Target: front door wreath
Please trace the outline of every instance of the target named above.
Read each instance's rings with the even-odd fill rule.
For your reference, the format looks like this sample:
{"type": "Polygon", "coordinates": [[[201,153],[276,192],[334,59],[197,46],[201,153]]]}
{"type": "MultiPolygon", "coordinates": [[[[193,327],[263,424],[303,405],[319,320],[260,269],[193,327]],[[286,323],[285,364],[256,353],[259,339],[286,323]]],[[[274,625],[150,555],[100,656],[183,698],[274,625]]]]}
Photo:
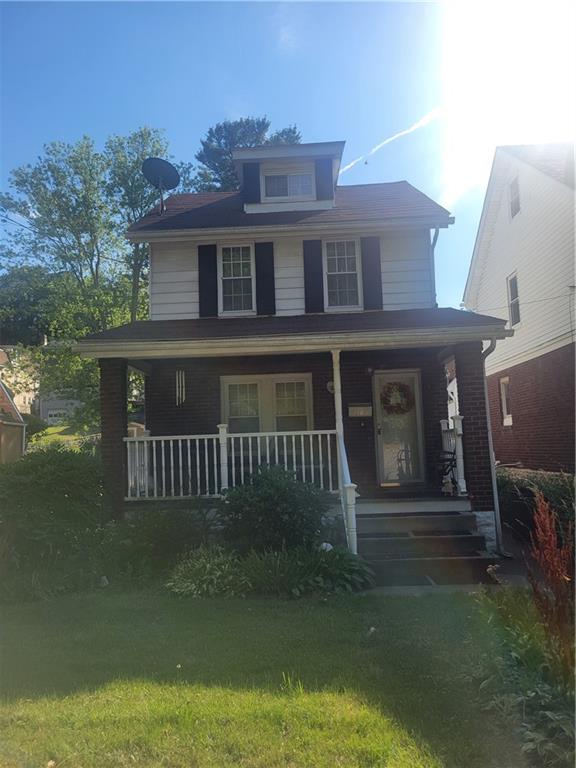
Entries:
{"type": "Polygon", "coordinates": [[[411,387],[407,384],[403,382],[390,382],[382,387],[380,398],[381,407],[383,412],[388,415],[402,415],[410,412],[414,406],[414,396],[411,387]]]}

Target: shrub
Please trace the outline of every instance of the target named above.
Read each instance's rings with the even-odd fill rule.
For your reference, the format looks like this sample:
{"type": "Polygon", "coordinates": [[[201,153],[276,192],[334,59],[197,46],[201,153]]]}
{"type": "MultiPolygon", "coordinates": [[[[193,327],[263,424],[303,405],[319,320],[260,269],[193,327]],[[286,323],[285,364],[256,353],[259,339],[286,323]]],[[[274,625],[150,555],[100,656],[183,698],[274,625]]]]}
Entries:
{"type": "Polygon", "coordinates": [[[488,700],[487,708],[495,710],[518,731],[523,743],[523,749],[538,766],[570,768],[574,765],[574,693],[571,683],[560,673],[556,658],[551,654],[544,627],[540,621],[529,591],[505,589],[482,596],[481,602],[490,622],[503,628],[503,649],[493,660],[496,666],[496,674],[484,680],[481,687],[488,700]]]}
{"type": "Polygon", "coordinates": [[[331,503],[330,495],[311,484],[297,481],[291,473],[279,467],[262,468],[244,484],[227,492],[222,511],[222,523],[226,538],[242,551],[253,549],[259,551],[289,549],[298,546],[311,545],[318,540],[324,516],[327,512],[331,503]]]}
{"type": "Polygon", "coordinates": [[[226,551],[222,548],[217,546],[202,546],[181,558],[172,571],[170,578],[166,586],[173,592],[179,595],[197,598],[204,597],[224,596],[228,597],[242,595],[249,589],[249,585],[241,571],[238,555],[226,551]]]}
{"type": "Polygon", "coordinates": [[[497,472],[497,480],[502,519],[520,538],[529,541],[533,526],[533,515],[535,495],[539,491],[558,513],[560,526],[567,527],[574,519],[574,510],[575,496],[574,475],[541,471],[533,471],[499,468],[497,472]]]}
{"type": "Polygon", "coordinates": [[[313,593],[323,593],[352,592],[370,587],[373,583],[373,573],[365,562],[345,549],[330,549],[300,547],[292,550],[257,552],[250,552],[242,562],[242,570],[253,592],[284,597],[296,597],[313,593]]]}
{"type": "Polygon", "coordinates": [[[43,432],[48,426],[48,424],[38,416],[29,412],[28,414],[22,414],[22,416],[26,425],[26,438],[29,440],[33,436],[43,432]]]}

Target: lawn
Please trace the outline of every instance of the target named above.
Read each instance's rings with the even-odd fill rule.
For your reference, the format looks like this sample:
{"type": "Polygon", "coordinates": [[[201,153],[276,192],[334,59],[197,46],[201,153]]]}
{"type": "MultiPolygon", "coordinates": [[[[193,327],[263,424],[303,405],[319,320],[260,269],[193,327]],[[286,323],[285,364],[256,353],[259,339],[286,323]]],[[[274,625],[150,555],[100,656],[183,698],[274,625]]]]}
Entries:
{"type": "Polygon", "coordinates": [[[511,768],[526,766],[512,731],[482,708],[474,673],[488,673],[499,638],[497,630],[486,625],[472,597],[462,594],[419,597],[350,596],[323,600],[282,601],[261,599],[192,601],[176,599],[159,590],[77,595],[44,602],[3,608],[0,766],[46,767],[50,760],[67,768],[104,768],[115,766],[168,766],[176,768],[278,767],[511,768]]]}

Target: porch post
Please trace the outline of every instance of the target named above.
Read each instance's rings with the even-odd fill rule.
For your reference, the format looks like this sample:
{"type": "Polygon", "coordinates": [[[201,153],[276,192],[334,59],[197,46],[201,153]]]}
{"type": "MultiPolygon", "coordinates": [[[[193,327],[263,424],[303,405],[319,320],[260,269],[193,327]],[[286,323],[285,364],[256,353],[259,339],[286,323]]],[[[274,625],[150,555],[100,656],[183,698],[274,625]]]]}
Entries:
{"type": "Polygon", "coordinates": [[[462,438],[463,432],[462,424],[463,418],[461,415],[454,415],[452,418],[454,426],[454,439],[457,474],[457,483],[459,495],[467,496],[467,489],[465,477],[465,472],[463,446],[462,438]]]}
{"type": "Polygon", "coordinates": [[[335,424],[337,433],[343,436],[343,420],[342,397],[341,381],[340,360],[340,350],[332,350],[331,352],[333,365],[333,378],[334,392],[335,414],[335,424]]]}
{"type": "Polygon", "coordinates": [[[118,518],[123,515],[124,501],[126,494],[126,447],[123,439],[127,434],[127,364],[125,359],[107,358],[99,360],[100,374],[101,449],[105,485],[111,500],[113,515],[118,518]]]}
{"type": "Polygon", "coordinates": [[[229,481],[228,470],[228,441],[227,424],[219,424],[218,426],[220,450],[220,492],[228,488],[229,481]]]}

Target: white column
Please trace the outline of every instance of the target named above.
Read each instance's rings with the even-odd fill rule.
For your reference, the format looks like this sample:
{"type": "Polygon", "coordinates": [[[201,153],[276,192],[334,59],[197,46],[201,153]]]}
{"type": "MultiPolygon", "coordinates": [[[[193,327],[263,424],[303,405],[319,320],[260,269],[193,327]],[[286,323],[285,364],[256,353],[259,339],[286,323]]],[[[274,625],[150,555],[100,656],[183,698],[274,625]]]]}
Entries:
{"type": "Polygon", "coordinates": [[[335,424],[337,433],[343,436],[343,420],[342,397],[341,381],[340,360],[340,350],[332,350],[333,374],[334,397],[335,409],[335,424]]]}
{"type": "Polygon", "coordinates": [[[229,481],[228,474],[228,441],[227,424],[219,424],[218,426],[220,450],[220,491],[227,489],[229,481]]]}
{"type": "Polygon", "coordinates": [[[455,455],[456,459],[457,481],[458,491],[459,495],[467,495],[467,488],[465,478],[464,456],[462,438],[463,431],[462,426],[463,417],[459,415],[454,415],[452,418],[454,425],[455,455]]]}
{"type": "Polygon", "coordinates": [[[345,485],[344,489],[345,511],[345,516],[347,539],[349,549],[353,554],[357,554],[357,542],[356,519],[355,511],[356,497],[356,491],[357,485],[350,483],[345,485]]]}

